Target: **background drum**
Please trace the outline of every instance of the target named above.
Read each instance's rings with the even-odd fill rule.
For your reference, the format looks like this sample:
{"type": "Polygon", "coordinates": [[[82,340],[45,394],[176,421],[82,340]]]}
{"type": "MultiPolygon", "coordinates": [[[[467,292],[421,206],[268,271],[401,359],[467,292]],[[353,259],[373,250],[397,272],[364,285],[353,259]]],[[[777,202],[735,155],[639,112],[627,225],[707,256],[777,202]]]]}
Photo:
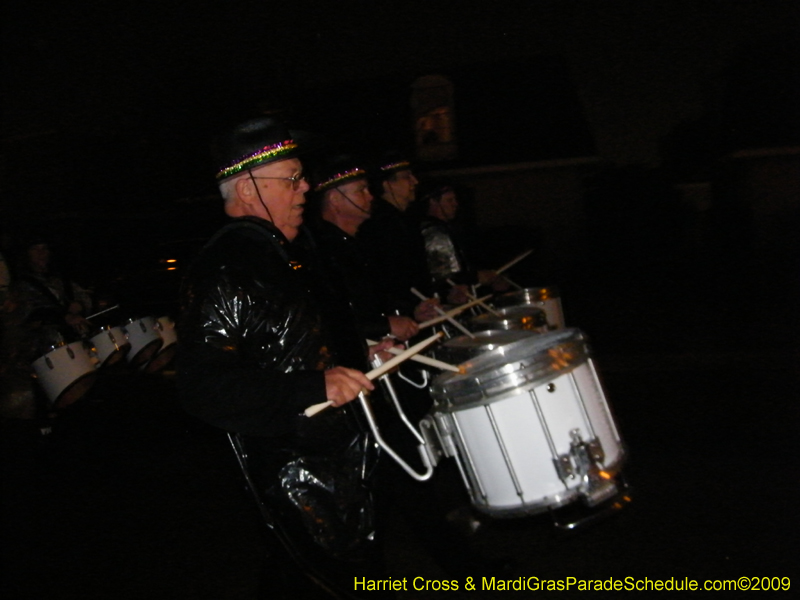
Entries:
{"type": "Polygon", "coordinates": [[[574,328],[558,332],[534,336],[480,355],[464,363],[466,374],[445,373],[438,377],[430,388],[435,404],[426,426],[434,428],[445,456],[455,457],[474,506],[493,516],[512,516],[537,513],[582,499],[590,507],[616,495],[619,490],[616,478],[621,468],[624,452],[618,431],[597,377],[583,334],[574,328]]]}
{"type": "Polygon", "coordinates": [[[120,361],[130,350],[131,346],[124,331],[121,327],[116,327],[104,326],[89,339],[101,366],[106,366],[114,364],[120,361]]]}
{"type": "Polygon", "coordinates": [[[144,365],[154,356],[161,346],[163,342],[161,337],[156,328],[156,319],[150,315],[139,319],[132,319],[123,326],[131,348],[127,355],[127,360],[132,366],[137,367],[144,365]]]}
{"type": "Polygon", "coordinates": [[[538,288],[527,288],[503,294],[494,299],[494,303],[497,308],[532,306],[544,310],[550,330],[563,329],[565,324],[560,294],[556,287],[540,287],[538,288]]]}
{"type": "Polygon", "coordinates": [[[531,306],[516,306],[496,309],[496,314],[488,312],[472,318],[469,322],[470,331],[503,330],[520,330],[538,333],[545,333],[550,331],[545,313],[542,309],[531,306]]]}
{"type": "Polygon", "coordinates": [[[434,349],[434,353],[438,359],[451,364],[458,365],[502,346],[506,346],[526,339],[535,334],[524,330],[488,330],[474,332],[473,337],[464,335],[450,339],[434,349]]]}
{"type": "Polygon", "coordinates": [[[95,381],[97,373],[95,365],[91,355],[81,340],[55,347],[32,363],[38,381],[50,401],[54,406],[59,408],[67,406],[78,400],[91,388],[95,381]]]}
{"type": "Polygon", "coordinates": [[[148,373],[155,373],[160,371],[170,363],[174,358],[177,348],[177,334],[175,330],[175,322],[170,318],[166,316],[159,318],[154,326],[162,341],[162,345],[150,362],[144,367],[144,371],[148,373]]]}

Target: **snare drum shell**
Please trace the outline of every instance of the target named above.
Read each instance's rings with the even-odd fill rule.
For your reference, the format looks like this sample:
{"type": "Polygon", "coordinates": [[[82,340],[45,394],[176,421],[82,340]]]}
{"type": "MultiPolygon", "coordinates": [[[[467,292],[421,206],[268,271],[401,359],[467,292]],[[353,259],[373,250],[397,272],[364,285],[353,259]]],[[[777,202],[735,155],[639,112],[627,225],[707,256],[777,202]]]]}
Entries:
{"type": "Polygon", "coordinates": [[[124,331],[121,327],[108,327],[92,337],[91,341],[101,366],[109,365],[115,363],[130,351],[131,346],[124,331]]]}
{"type": "Polygon", "coordinates": [[[82,342],[78,341],[60,346],[52,350],[32,363],[38,381],[51,403],[58,407],[66,406],[76,401],[85,394],[93,384],[96,377],[96,367],[94,361],[82,342]]]}
{"type": "Polygon", "coordinates": [[[152,359],[145,365],[141,368],[148,373],[155,373],[161,370],[169,364],[173,360],[176,353],[178,337],[175,328],[175,323],[168,317],[160,317],[157,322],[156,329],[162,341],[161,347],[152,359]]]}
{"type": "Polygon", "coordinates": [[[148,362],[159,349],[163,342],[161,337],[156,328],[156,319],[150,315],[139,319],[135,319],[130,321],[124,325],[124,329],[131,347],[131,349],[127,355],[128,362],[135,366],[139,366],[148,362]]]}
{"type": "MultiPolygon", "coordinates": [[[[457,396],[449,397],[447,387],[440,387],[435,397],[437,402],[433,418],[452,436],[458,461],[475,508],[494,516],[511,516],[536,513],[572,502],[579,497],[582,478],[577,475],[562,479],[555,466],[558,456],[569,456],[574,432],[585,442],[599,440],[605,455],[600,466],[612,476],[620,470],[624,455],[623,446],[591,359],[584,354],[571,363],[549,371],[535,370],[536,376],[532,381],[520,376],[518,384],[477,400],[478,394],[469,394],[468,402],[461,402],[457,396]]],[[[575,335],[548,334],[554,343],[548,349],[538,342],[539,354],[549,355],[547,351],[560,346],[557,342],[575,341],[575,335]]],[[[495,375],[505,369],[514,377],[515,365],[496,365],[495,375]]],[[[473,376],[474,385],[480,389],[482,372],[468,373],[465,377],[473,376]]],[[[468,388],[454,387],[454,395],[468,388]]]]}
{"type": "Polygon", "coordinates": [[[559,290],[554,287],[544,287],[540,288],[526,288],[522,290],[508,292],[495,298],[494,303],[498,308],[503,308],[519,306],[531,306],[541,308],[545,313],[547,321],[551,330],[563,329],[566,325],[559,290]]]}

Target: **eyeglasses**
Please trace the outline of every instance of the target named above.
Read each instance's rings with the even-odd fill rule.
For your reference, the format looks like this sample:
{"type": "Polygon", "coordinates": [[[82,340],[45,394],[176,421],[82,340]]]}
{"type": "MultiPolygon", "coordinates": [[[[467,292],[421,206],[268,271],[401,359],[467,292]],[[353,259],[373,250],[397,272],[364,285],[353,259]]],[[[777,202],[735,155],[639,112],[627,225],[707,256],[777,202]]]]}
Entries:
{"type": "Polygon", "coordinates": [[[305,175],[296,175],[289,177],[275,177],[255,176],[251,175],[251,178],[256,179],[262,179],[283,180],[290,181],[292,186],[292,190],[297,191],[300,187],[302,182],[306,181],[305,175]]]}

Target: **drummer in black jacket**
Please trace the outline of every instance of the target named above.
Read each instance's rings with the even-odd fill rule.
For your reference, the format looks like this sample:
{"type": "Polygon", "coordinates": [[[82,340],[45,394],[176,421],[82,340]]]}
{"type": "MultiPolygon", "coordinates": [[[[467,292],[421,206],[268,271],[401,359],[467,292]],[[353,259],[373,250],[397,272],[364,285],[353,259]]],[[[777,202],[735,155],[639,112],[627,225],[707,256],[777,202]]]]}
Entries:
{"type": "MultiPolygon", "coordinates": [[[[416,182],[407,162],[393,163],[395,168],[405,171],[391,184],[384,186],[384,200],[373,200],[367,185],[367,170],[361,160],[351,155],[341,154],[326,159],[317,170],[315,189],[318,193],[320,219],[313,220],[319,258],[335,286],[342,283],[349,291],[362,329],[372,337],[386,332],[386,317],[381,316],[378,289],[389,295],[382,297],[395,301],[388,305],[407,308],[419,302],[414,296],[402,292],[413,285],[423,290],[428,280],[425,275],[421,241],[416,225],[397,210],[396,205],[408,207],[416,182]],[[380,272],[381,277],[371,277],[378,265],[398,271],[380,272]],[[374,228],[370,228],[376,204],[380,221],[374,228]],[[363,242],[364,237],[375,242],[370,251],[380,254],[374,257],[363,242]],[[382,230],[387,238],[379,245],[377,236],[382,230]],[[395,202],[386,202],[386,195],[395,202]]],[[[400,516],[422,546],[449,575],[458,576],[498,569],[498,562],[473,553],[465,540],[448,522],[447,512],[453,502],[452,497],[462,498],[463,490],[452,490],[453,475],[449,470],[453,465],[440,464],[433,479],[427,482],[416,482],[390,460],[384,460],[379,469],[378,493],[386,510],[400,516]]],[[[400,455],[413,463],[417,452],[416,441],[395,414],[388,410],[379,411],[383,436],[400,455]]],[[[393,385],[400,403],[412,422],[417,422],[430,409],[430,397],[427,390],[420,390],[399,379],[393,379],[393,385]]],[[[408,317],[390,317],[392,333],[403,340],[417,332],[416,322],[408,317]],[[409,334],[399,334],[398,323],[411,326],[409,334]]],[[[433,304],[426,301],[416,314],[429,310],[433,304]]],[[[386,173],[376,178],[388,180],[386,173]]],[[[477,521],[471,520],[469,526],[474,527],[477,521]]]]}
{"type": "Polygon", "coordinates": [[[371,171],[371,179],[378,196],[373,202],[371,218],[360,227],[357,236],[365,248],[368,274],[378,288],[385,312],[410,316],[421,322],[436,317],[435,301],[421,302],[411,291],[412,286],[430,298],[432,294],[431,280],[427,269],[424,244],[415,220],[407,214],[407,210],[415,198],[415,190],[418,182],[411,168],[410,162],[390,152],[383,157],[371,171]]]}
{"type": "Polygon", "coordinates": [[[422,199],[424,216],[420,223],[420,230],[424,240],[428,268],[434,283],[434,287],[452,304],[461,304],[469,301],[470,287],[480,285],[491,286],[493,291],[506,291],[509,286],[506,280],[491,270],[478,270],[473,267],[466,251],[466,245],[454,223],[456,219],[459,207],[456,191],[452,185],[443,181],[430,181],[422,192],[422,199]],[[451,286],[450,281],[456,285],[451,286]]]}
{"type": "Polygon", "coordinates": [[[311,218],[311,225],[319,252],[318,256],[332,282],[332,287],[342,286],[351,301],[364,337],[375,340],[391,335],[400,341],[405,341],[417,334],[419,330],[416,322],[410,317],[387,313],[376,288],[368,273],[367,252],[362,242],[355,236],[360,226],[371,216],[373,200],[369,188],[364,161],[350,154],[337,154],[325,158],[317,170],[314,189],[316,193],[316,218],[311,218]]]}
{"type": "Polygon", "coordinates": [[[304,250],[302,228],[305,194],[309,189],[299,157],[305,148],[301,137],[274,118],[259,118],[241,124],[220,140],[217,178],[230,222],[205,246],[190,274],[183,295],[177,384],[186,411],[229,433],[276,542],[266,573],[269,597],[313,597],[324,589],[333,590],[341,597],[351,595],[353,576],[380,576],[381,559],[371,496],[371,475],[376,459],[374,442],[349,404],[364,389],[374,389],[363,373],[368,367],[365,345],[353,328],[331,326],[348,317],[314,272],[313,261],[304,250]],[[305,417],[304,408],[328,400],[332,406],[314,417],[305,417]]]}

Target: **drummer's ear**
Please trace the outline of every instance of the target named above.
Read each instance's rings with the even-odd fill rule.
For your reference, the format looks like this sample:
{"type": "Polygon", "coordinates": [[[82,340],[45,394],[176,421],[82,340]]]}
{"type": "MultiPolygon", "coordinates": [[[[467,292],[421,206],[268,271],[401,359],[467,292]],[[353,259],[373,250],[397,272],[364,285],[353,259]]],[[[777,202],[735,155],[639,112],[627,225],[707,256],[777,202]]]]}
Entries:
{"type": "Polygon", "coordinates": [[[256,201],[256,196],[254,186],[252,180],[247,177],[240,177],[235,183],[235,187],[238,198],[245,204],[250,204],[256,201]]]}

